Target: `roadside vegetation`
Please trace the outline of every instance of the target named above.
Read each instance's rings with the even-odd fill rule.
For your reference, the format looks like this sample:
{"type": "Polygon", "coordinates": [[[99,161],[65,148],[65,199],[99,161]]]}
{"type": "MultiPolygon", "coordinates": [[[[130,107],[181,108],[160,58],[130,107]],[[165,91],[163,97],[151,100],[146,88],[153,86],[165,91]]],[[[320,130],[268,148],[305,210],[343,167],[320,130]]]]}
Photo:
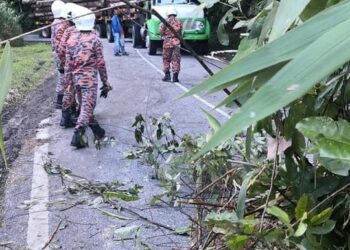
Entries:
{"type": "Polygon", "coordinates": [[[41,84],[43,80],[47,77],[49,72],[53,69],[53,62],[51,52],[51,48],[49,44],[43,43],[27,43],[21,47],[16,47],[12,49],[13,59],[13,74],[11,88],[10,92],[7,98],[7,102],[11,103],[15,103],[23,100],[23,98],[30,90],[34,89],[41,84]]]}
{"type": "MultiPolygon", "coordinates": [[[[0,54],[1,58],[0,65],[0,114],[1,114],[5,105],[11,104],[15,104],[23,100],[23,99],[28,92],[40,84],[47,74],[48,71],[52,68],[53,64],[51,56],[51,50],[49,44],[26,44],[21,39],[10,42],[13,47],[11,50],[9,42],[5,47],[0,47],[0,54]]],[[[0,2],[0,42],[22,33],[22,29],[20,25],[21,16],[17,15],[17,11],[13,10],[7,2],[0,2]]],[[[5,149],[3,141],[1,126],[0,129],[0,150],[4,160],[5,158],[5,149]]]]}
{"type": "MultiPolygon", "coordinates": [[[[5,40],[22,33],[22,29],[20,23],[20,17],[15,10],[10,7],[8,3],[7,3],[3,1],[1,2],[0,3],[0,41],[5,40]]],[[[19,39],[12,43],[12,46],[19,46],[23,45],[23,41],[19,39]]]]}
{"type": "MultiPolygon", "coordinates": [[[[0,54],[1,58],[0,71],[0,114],[6,105],[15,105],[23,101],[26,95],[29,91],[34,89],[41,84],[53,67],[53,62],[51,54],[51,48],[49,44],[41,43],[27,43],[20,47],[15,47],[11,49],[9,44],[4,48],[0,48],[0,54]]],[[[0,134],[0,144],[2,144],[2,137],[0,134]]],[[[5,147],[0,145],[1,150],[5,147]]]]}
{"type": "MultiPolygon", "coordinates": [[[[251,6],[256,14],[252,18],[236,20],[235,28],[245,28],[248,35],[241,40],[238,51],[230,65],[190,91],[185,96],[206,92],[211,93],[228,88],[232,91],[219,105],[238,108],[227,122],[220,124],[211,114],[206,114],[213,131],[205,135],[178,137],[169,117],[154,118],[150,119],[138,116],[134,123],[137,146],[127,154],[127,158],[139,160],[155,168],[155,176],[161,180],[166,191],[153,198],[152,205],[159,202],[177,206],[195,206],[197,213],[188,229],[192,236],[194,249],[350,249],[350,179],[349,175],[350,165],[349,61],[350,55],[346,52],[350,44],[349,17],[350,1],[287,0],[282,1],[257,1],[251,6]]],[[[233,20],[235,16],[243,16],[240,11],[240,1],[229,1],[235,6],[226,13],[221,22],[225,25],[233,20]]],[[[224,39],[230,38],[223,32],[219,35],[224,39]]]]}

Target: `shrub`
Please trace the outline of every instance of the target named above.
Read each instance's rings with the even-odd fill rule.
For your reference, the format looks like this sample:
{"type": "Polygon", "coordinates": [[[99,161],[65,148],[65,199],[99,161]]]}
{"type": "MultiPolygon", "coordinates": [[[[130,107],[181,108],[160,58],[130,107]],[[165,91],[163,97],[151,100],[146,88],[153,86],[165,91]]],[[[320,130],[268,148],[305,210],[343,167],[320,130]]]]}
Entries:
{"type": "MultiPolygon", "coordinates": [[[[10,8],[6,2],[1,2],[0,5],[0,40],[5,40],[14,36],[18,35],[22,33],[22,31],[21,27],[19,23],[20,19],[20,17],[16,12],[16,11],[10,8]]],[[[23,45],[23,41],[21,40],[17,40],[11,43],[14,46],[19,46],[23,45]]]]}

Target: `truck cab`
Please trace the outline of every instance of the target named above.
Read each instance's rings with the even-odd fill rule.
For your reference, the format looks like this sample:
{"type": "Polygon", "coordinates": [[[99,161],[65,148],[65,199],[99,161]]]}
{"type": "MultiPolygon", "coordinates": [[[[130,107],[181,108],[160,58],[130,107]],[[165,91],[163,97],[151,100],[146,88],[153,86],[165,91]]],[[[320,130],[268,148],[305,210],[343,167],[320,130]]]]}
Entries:
{"type": "MultiPolygon", "coordinates": [[[[167,12],[170,8],[174,8],[177,12],[177,18],[183,23],[183,39],[189,43],[201,54],[206,54],[208,47],[208,41],[210,33],[210,25],[204,14],[203,9],[189,0],[151,0],[151,5],[150,7],[157,11],[163,18],[167,19],[167,12]]],[[[149,55],[155,55],[157,51],[162,45],[162,39],[160,35],[160,27],[161,21],[153,15],[146,18],[144,33],[141,37],[144,39],[149,55]]]]}

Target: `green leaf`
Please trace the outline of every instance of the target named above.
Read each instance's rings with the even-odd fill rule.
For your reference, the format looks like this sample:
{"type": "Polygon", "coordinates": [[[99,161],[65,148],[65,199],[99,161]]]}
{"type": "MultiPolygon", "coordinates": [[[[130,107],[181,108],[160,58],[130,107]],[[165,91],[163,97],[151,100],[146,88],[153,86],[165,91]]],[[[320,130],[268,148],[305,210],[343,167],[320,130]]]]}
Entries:
{"type": "MultiPolygon", "coordinates": [[[[237,87],[231,91],[230,95],[227,97],[219,104],[215,107],[219,107],[224,105],[228,105],[239,98],[252,94],[258,89],[275,75],[285,64],[282,63],[257,73],[257,75],[253,77],[249,77],[249,78],[238,83],[237,87]]],[[[230,86],[225,86],[228,87],[230,86]]],[[[216,91],[218,90],[217,88],[216,91]]]]}
{"type": "Polygon", "coordinates": [[[206,216],[205,221],[210,227],[216,227],[224,229],[230,228],[235,224],[239,223],[240,221],[238,218],[236,213],[234,212],[224,212],[220,213],[212,212],[206,216]]]}
{"type": "Polygon", "coordinates": [[[267,212],[270,214],[275,216],[276,217],[286,225],[289,226],[291,226],[290,222],[290,218],[289,218],[288,214],[278,207],[274,206],[267,208],[267,212]]]}
{"type": "Polygon", "coordinates": [[[299,122],[296,127],[303,135],[307,137],[311,140],[315,140],[321,137],[331,138],[335,141],[346,143],[350,143],[350,125],[347,121],[341,120],[337,122],[328,117],[323,116],[321,117],[312,117],[306,118],[299,122]]]}
{"type": "Polygon", "coordinates": [[[350,54],[344,52],[350,45],[350,31],[348,28],[350,24],[349,20],[338,25],[323,35],[295,57],[295,58],[285,66],[270,80],[255,93],[222,127],[217,133],[215,133],[209,141],[194,158],[196,158],[228,139],[240,132],[244,129],[292,102],[306,93],[312,87],[325,77],[333,72],[350,59],[350,54]]]}
{"type": "Polygon", "coordinates": [[[331,176],[327,175],[324,177],[318,178],[317,181],[317,188],[312,192],[312,196],[316,198],[314,199],[317,199],[323,196],[333,193],[338,188],[340,184],[340,180],[338,176],[331,176]]]}
{"type": "Polygon", "coordinates": [[[128,239],[132,237],[135,237],[135,235],[138,231],[140,228],[140,226],[128,226],[126,227],[122,227],[115,230],[113,234],[113,240],[120,241],[120,240],[124,240],[128,239]]]}
{"type": "Polygon", "coordinates": [[[102,213],[104,215],[109,216],[109,217],[118,219],[123,220],[131,220],[131,218],[126,217],[113,213],[110,212],[99,208],[97,207],[96,209],[102,213]]]}
{"type": "MultiPolygon", "coordinates": [[[[7,95],[11,85],[13,68],[11,48],[9,43],[6,43],[5,47],[2,54],[0,62],[0,113],[1,115],[3,109],[6,98],[7,95]]],[[[7,163],[5,147],[2,129],[2,126],[0,126],[0,149],[2,157],[4,161],[5,167],[7,167],[7,163]]]]}
{"type": "Polygon", "coordinates": [[[153,206],[163,197],[169,193],[167,192],[166,192],[156,195],[155,194],[149,202],[149,205],[153,206]]]}
{"type": "Polygon", "coordinates": [[[311,0],[311,1],[307,6],[301,15],[301,17],[304,21],[305,20],[311,17],[325,9],[325,8],[330,6],[339,2],[341,0],[311,0]]]}
{"type": "MultiPolygon", "coordinates": [[[[350,166],[350,162],[347,160],[336,159],[332,159],[324,157],[321,157],[319,160],[321,164],[331,172],[338,175],[344,176],[348,176],[349,174],[350,166]]],[[[340,149],[341,148],[337,148],[333,147],[331,148],[327,148],[327,150],[331,151],[333,157],[339,157],[340,149]]],[[[323,149],[325,150],[326,148],[324,147],[323,149]]],[[[344,155],[344,153],[340,154],[343,155],[344,155]]],[[[336,147],[339,146],[338,144],[336,147]]]]}
{"type": "Polygon", "coordinates": [[[9,166],[8,165],[6,155],[6,151],[5,147],[3,134],[3,130],[1,122],[1,119],[0,122],[0,149],[2,157],[2,158],[4,161],[5,167],[9,166]]]}
{"type": "Polygon", "coordinates": [[[270,9],[265,19],[264,20],[260,34],[258,42],[258,45],[262,46],[264,43],[266,39],[267,41],[268,35],[272,29],[275,18],[279,4],[279,2],[275,1],[274,0],[268,9],[270,9]]]}
{"type": "Polygon", "coordinates": [[[310,1],[311,0],[302,0],[298,1],[292,0],[282,0],[279,5],[277,11],[269,39],[270,42],[276,39],[284,34],[293,23],[299,16],[306,6],[310,1]]]}
{"type": "Polygon", "coordinates": [[[319,154],[321,163],[330,171],[338,175],[347,176],[350,169],[350,123],[344,120],[334,121],[328,117],[310,117],[312,118],[307,118],[299,122],[296,127],[302,134],[310,139],[314,143],[313,150],[317,150],[319,154]]]}
{"type": "Polygon", "coordinates": [[[314,205],[314,203],[311,195],[309,194],[303,194],[301,198],[298,200],[297,205],[295,209],[295,215],[297,219],[301,219],[304,215],[304,213],[306,213],[310,210],[311,210],[314,205]]]}
{"type": "Polygon", "coordinates": [[[306,232],[307,228],[307,224],[303,222],[300,222],[296,231],[294,235],[295,237],[299,237],[303,235],[306,232]]]}
{"type": "Polygon", "coordinates": [[[228,249],[233,250],[244,249],[245,246],[249,238],[248,236],[244,235],[236,235],[238,236],[233,236],[228,239],[226,243],[228,249]]]}
{"type": "Polygon", "coordinates": [[[105,192],[103,195],[106,200],[114,198],[118,198],[123,200],[126,201],[134,201],[139,199],[138,195],[123,193],[125,192],[105,192]]]}
{"type": "Polygon", "coordinates": [[[208,112],[206,110],[202,109],[203,111],[204,112],[209,124],[214,131],[215,132],[219,130],[221,126],[218,120],[208,112]]]}
{"type": "Polygon", "coordinates": [[[318,235],[322,235],[330,233],[335,228],[336,222],[337,221],[330,220],[326,220],[322,225],[316,226],[311,226],[308,231],[309,232],[312,234],[318,235]]]}
{"type": "Polygon", "coordinates": [[[12,57],[11,48],[9,43],[7,43],[3,51],[0,63],[0,113],[1,115],[5,101],[7,95],[11,85],[12,76],[13,68],[12,57]]]}
{"type": "Polygon", "coordinates": [[[233,16],[233,11],[237,10],[237,8],[235,7],[233,7],[225,13],[225,14],[220,20],[217,29],[217,33],[218,39],[221,44],[225,46],[228,46],[229,44],[229,36],[227,32],[226,33],[225,25],[226,25],[228,20],[232,20],[233,16]]]}
{"type": "Polygon", "coordinates": [[[283,230],[279,229],[275,229],[273,230],[266,235],[264,237],[267,242],[271,244],[272,243],[277,242],[275,241],[282,240],[284,238],[284,234],[283,230]]]}
{"type": "Polygon", "coordinates": [[[188,227],[183,227],[177,228],[175,229],[175,233],[178,235],[189,235],[189,234],[191,231],[191,227],[187,226],[188,227]]]}
{"type": "Polygon", "coordinates": [[[254,172],[249,172],[244,179],[244,180],[241,186],[241,189],[238,196],[237,205],[237,211],[236,211],[238,219],[243,219],[245,210],[245,203],[247,190],[250,180],[253,175],[254,172]]]}
{"type": "Polygon", "coordinates": [[[329,219],[332,214],[333,211],[332,208],[328,208],[324,210],[320,213],[316,215],[311,218],[311,225],[318,225],[323,223],[329,219]]]}
{"type": "Polygon", "coordinates": [[[290,223],[290,219],[288,215],[288,214],[278,207],[274,206],[267,208],[267,213],[268,213],[276,217],[285,224],[288,228],[290,235],[293,235],[294,233],[294,231],[290,223]]]}
{"type": "Polygon", "coordinates": [[[320,250],[324,249],[323,247],[315,236],[310,234],[307,234],[307,237],[304,237],[302,241],[302,246],[306,247],[303,249],[312,250],[320,250]]]}
{"type": "Polygon", "coordinates": [[[247,37],[246,37],[242,39],[239,45],[237,54],[234,57],[231,62],[232,64],[240,60],[253,52],[257,49],[258,49],[257,40],[258,39],[251,39],[247,37]]]}
{"type": "MultiPolygon", "coordinates": [[[[335,27],[339,24],[348,20],[349,19],[350,3],[346,2],[329,8],[323,11],[316,16],[277,39],[225,68],[201,84],[193,88],[182,97],[189,96],[206,90],[215,88],[226,83],[233,83],[239,79],[255,73],[261,70],[266,69],[274,65],[291,60],[297,56],[307,47],[313,42],[335,27]]],[[[323,41],[336,40],[338,39],[324,39],[323,41]]],[[[332,38],[337,37],[337,35],[333,35],[332,38]]],[[[327,50],[322,50],[322,52],[327,52],[327,50]]],[[[347,27],[345,25],[341,27],[347,27]]]]}
{"type": "Polygon", "coordinates": [[[247,130],[246,132],[245,147],[245,158],[248,160],[246,161],[250,161],[251,155],[251,149],[253,137],[253,130],[251,125],[247,130]]]}
{"type": "Polygon", "coordinates": [[[244,234],[249,235],[253,233],[255,228],[256,222],[254,216],[255,215],[249,215],[244,218],[244,221],[242,221],[241,228],[244,234]],[[244,223],[245,222],[247,223],[244,223]]]}

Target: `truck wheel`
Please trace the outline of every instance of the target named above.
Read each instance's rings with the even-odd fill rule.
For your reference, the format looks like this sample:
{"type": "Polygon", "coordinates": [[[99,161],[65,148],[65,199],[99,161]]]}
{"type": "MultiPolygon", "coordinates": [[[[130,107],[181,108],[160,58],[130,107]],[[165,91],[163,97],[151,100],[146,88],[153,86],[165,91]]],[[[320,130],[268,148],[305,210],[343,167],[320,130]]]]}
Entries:
{"type": "Polygon", "coordinates": [[[100,38],[105,38],[106,36],[106,25],[103,23],[97,23],[95,26],[95,30],[97,34],[100,38]]]}
{"type": "Polygon", "coordinates": [[[112,33],[111,25],[109,22],[107,25],[107,39],[109,43],[113,43],[114,41],[114,37],[112,33]]]}
{"type": "Polygon", "coordinates": [[[156,55],[157,51],[157,49],[158,45],[156,41],[154,41],[150,40],[149,36],[147,34],[146,39],[146,44],[147,50],[149,55],[156,55]]]}
{"type": "Polygon", "coordinates": [[[47,28],[43,30],[42,29],[39,35],[44,38],[50,38],[51,36],[51,29],[49,28],[47,28]]]}
{"type": "Polygon", "coordinates": [[[140,31],[141,30],[140,26],[139,26],[135,24],[133,25],[132,34],[132,43],[134,48],[139,47],[137,46],[142,46],[142,41],[143,43],[140,31]]]}
{"type": "Polygon", "coordinates": [[[197,48],[198,52],[197,53],[201,55],[203,55],[207,54],[209,49],[208,48],[208,41],[200,41],[198,45],[198,50],[197,48]]]}

